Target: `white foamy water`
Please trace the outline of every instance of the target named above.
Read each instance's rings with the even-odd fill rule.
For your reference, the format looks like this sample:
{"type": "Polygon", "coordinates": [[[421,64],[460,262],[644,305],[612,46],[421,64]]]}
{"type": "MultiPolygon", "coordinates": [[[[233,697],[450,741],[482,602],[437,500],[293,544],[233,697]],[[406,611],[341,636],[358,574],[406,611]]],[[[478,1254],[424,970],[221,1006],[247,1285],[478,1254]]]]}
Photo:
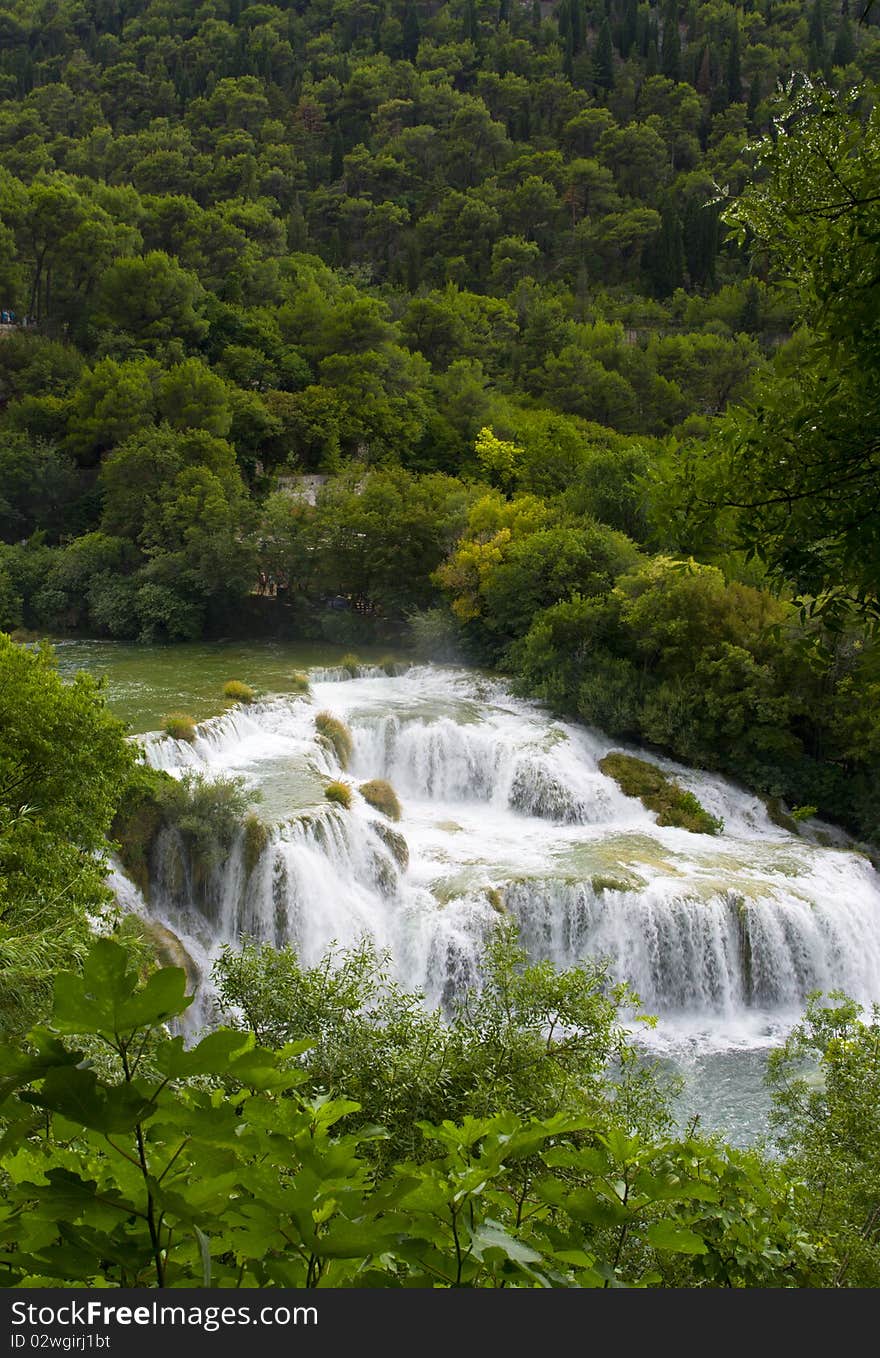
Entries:
{"type": "Polygon", "coordinates": [[[604,736],[553,719],[537,705],[513,698],[503,685],[475,674],[424,666],[393,676],[371,667],[350,679],[343,670],[314,672],[310,697],[277,697],[202,723],[194,744],[150,737],[146,746],[150,763],[179,775],[189,769],[242,776],[263,794],[262,815],[274,825],[267,847],[249,873],[239,844],[198,909],[171,836],[163,842],[149,907],[198,951],[203,970],[222,943],[248,935],[277,944],[292,942],[307,963],[316,962],[332,942],[347,946],[367,934],[391,954],[400,980],[440,1003],[477,978],[480,950],[501,909],[515,918],[529,952],[563,966],[587,957],[606,957],[616,978],[629,981],[661,1023],[651,1040],[658,1051],[756,1051],[779,1040],[812,989],[843,989],[864,1003],[880,998],[880,878],[863,855],[789,834],[771,823],[760,800],[720,779],[657,760],[725,822],[723,834],[706,836],[656,825],[653,815],[599,771],[598,760],[617,745],[604,736]],[[353,785],[376,777],[390,780],[403,803],[402,821],[393,828],[355,792],[350,811],[326,802],[322,787],[339,776],[353,785]],[[329,744],[317,737],[314,717],[328,710],[348,724],[355,740],[351,768],[343,773],[329,744]],[[389,837],[390,828],[405,839],[409,861],[389,837]]]}

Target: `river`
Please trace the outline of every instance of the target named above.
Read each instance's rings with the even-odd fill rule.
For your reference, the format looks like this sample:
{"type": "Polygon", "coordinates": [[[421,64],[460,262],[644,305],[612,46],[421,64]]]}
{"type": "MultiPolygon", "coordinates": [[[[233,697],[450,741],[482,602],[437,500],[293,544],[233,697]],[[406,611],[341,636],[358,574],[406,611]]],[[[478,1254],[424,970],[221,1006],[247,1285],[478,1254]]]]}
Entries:
{"type": "MultiPolygon", "coordinates": [[[[106,642],[63,642],[57,649],[62,672],[83,668],[106,677],[109,704],[139,733],[150,733],[168,709],[186,709],[201,723],[194,745],[145,734],[149,762],[176,775],[188,769],[243,776],[273,834],[255,870],[245,874],[241,851],[226,864],[215,908],[206,915],[158,873],[149,909],[180,936],[205,970],[221,944],[244,933],[276,943],[293,942],[306,962],[315,962],[332,943],[350,944],[367,932],[392,955],[399,978],[437,1004],[476,979],[480,949],[500,910],[516,919],[528,951],[562,966],[588,956],[607,957],[616,978],[628,980],[659,1023],[640,1040],[685,1077],[679,1113],[744,1144],[764,1132],[769,1098],[763,1084],[764,1059],[797,1019],[808,991],[841,988],[866,1003],[880,998],[880,879],[868,860],[814,824],[795,836],[771,822],[761,800],[721,779],[634,750],[672,772],[725,827],[717,837],[657,826],[653,815],[598,770],[598,760],[621,743],[553,718],[538,705],[514,698],[501,681],[465,670],[419,665],[393,675],[366,661],[354,678],[338,667],[340,650],[264,643],[153,648],[106,642]],[[328,804],[322,793],[327,780],[342,776],[352,783],[387,778],[400,796],[407,865],[374,810],[355,792],[351,810],[328,804]],[[342,775],[333,752],[317,738],[314,717],[327,710],[348,724],[355,741],[351,767],[342,775]],[[244,680],[259,692],[253,706],[225,709],[221,687],[229,677],[244,680]],[[313,684],[307,697],[290,693],[292,672],[309,668],[313,684]]],[[[116,882],[125,905],[145,910],[133,886],[116,882]]]]}

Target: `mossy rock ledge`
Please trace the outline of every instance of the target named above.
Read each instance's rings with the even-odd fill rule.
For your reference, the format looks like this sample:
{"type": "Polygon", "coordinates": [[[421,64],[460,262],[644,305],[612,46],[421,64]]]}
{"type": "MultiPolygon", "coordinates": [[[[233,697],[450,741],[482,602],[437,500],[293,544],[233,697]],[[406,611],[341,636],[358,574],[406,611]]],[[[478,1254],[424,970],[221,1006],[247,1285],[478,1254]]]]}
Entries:
{"type": "Polygon", "coordinates": [[[684,790],[656,765],[621,752],[611,752],[598,762],[601,772],[615,781],[625,795],[640,799],[646,808],[656,813],[658,825],[685,829],[693,833],[716,835],[723,831],[723,821],[707,812],[692,793],[684,790]]]}
{"type": "Polygon", "coordinates": [[[376,821],[370,821],[371,826],[393,856],[401,870],[405,872],[409,865],[410,857],[408,844],[404,836],[399,832],[394,830],[384,822],[376,821]]]}
{"type": "Polygon", "coordinates": [[[315,726],[318,733],[335,753],[338,762],[343,771],[348,768],[353,753],[354,745],[351,731],[345,723],[331,713],[323,711],[315,716],[315,726]]]}

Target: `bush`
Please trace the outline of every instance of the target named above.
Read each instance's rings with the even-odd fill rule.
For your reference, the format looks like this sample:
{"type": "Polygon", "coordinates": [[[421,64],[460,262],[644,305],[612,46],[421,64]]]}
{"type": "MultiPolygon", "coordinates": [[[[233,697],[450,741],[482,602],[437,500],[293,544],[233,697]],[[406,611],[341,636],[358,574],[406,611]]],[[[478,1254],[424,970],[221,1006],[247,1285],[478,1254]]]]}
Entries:
{"type": "Polygon", "coordinates": [[[377,779],[360,784],[359,790],[362,797],[375,809],[379,811],[393,821],[399,821],[401,817],[401,804],[394,789],[387,780],[377,779]]]}
{"type": "Polygon", "coordinates": [[[324,793],[325,798],[332,803],[340,805],[345,809],[350,809],[352,798],[352,793],[349,785],[341,781],[332,781],[325,786],[324,793]]]}
{"type": "Polygon", "coordinates": [[[245,870],[248,876],[252,873],[268,844],[270,836],[269,827],[256,815],[252,813],[246,817],[244,825],[244,856],[245,870]]]}
{"type": "Polygon", "coordinates": [[[199,773],[187,773],[180,779],[169,779],[160,794],[165,824],[176,828],[183,837],[196,867],[204,874],[220,866],[232,847],[244,823],[251,804],[257,794],[247,788],[243,779],[234,777],[207,778],[199,773]]]}
{"type": "Polygon", "coordinates": [[[254,700],[256,695],[254,689],[242,682],[237,680],[230,680],[224,686],[223,692],[225,697],[231,700],[245,704],[251,704],[254,700]]]}
{"type": "Polygon", "coordinates": [[[150,858],[152,847],[165,819],[164,808],[167,797],[175,795],[176,784],[169,774],[138,764],[134,770],[122,794],[110,830],[111,836],[118,846],[118,856],[127,874],[138,887],[144,897],[148,897],[150,881],[150,858]]]}
{"type": "Polygon", "coordinates": [[[189,715],[182,712],[171,712],[162,719],[161,728],[169,738],[193,743],[196,737],[196,721],[189,715]]]}
{"type": "Polygon", "coordinates": [[[723,821],[709,814],[693,794],[684,790],[660,769],[646,761],[614,751],[599,761],[599,768],[605,775],[614,779],[625,795],[639,798],[648,809],[657,813],[657,823],[662,826],[671,826],[699,833],[716,835],[723,829],[723,821]]]}
{"type": "Polygon", "coordinates": [[[310,680],[308,674],[303,671],[294,671],[291,676],[289,683],[290,691],[295,693],[306,694],[310,693],[310,680]]]}
{"type": "Polygon", "coordinates": [[[339,719],[328,712],[324,711],[316,715],[315,725],[318,732],[331,746],[335,752],[338,761],[343,770],[347,769],[353,752],[353,739],[349,728],[339,719]]]}
{"type": "Polygon", "coordinates": [[[342,657],[339,663],[341,669],[348,673],[351,678],[357,677],[359,671],[361,667],[361,663],[359,658],[356,654],[349,652],[342,657]]]}

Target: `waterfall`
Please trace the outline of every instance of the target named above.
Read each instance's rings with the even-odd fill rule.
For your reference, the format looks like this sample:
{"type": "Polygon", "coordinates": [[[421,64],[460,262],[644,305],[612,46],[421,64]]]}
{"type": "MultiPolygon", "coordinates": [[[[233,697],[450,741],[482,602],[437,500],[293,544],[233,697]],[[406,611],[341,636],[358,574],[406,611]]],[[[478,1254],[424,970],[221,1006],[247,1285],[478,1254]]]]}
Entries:
{"type": "Polygon", "coordinates": [[[606,958],[613,978],[630,982],[648,1010],[686,1025],[794,1013],[812,989],[843,989],[865,1003],[880,998],[880,879],[868,860],[854,849],[788,833],[770,822],[761,801],[718,778],[655,759],[725,824],[718,837],[659,827],[640,801],[626,797],[597,767],[613,743],[599,734],[555,720],[537,705],[515,699],[501,683],[465,672],[418,665],[392,674],[370,665],[355,672],[312,671],[310,696],[279,696],[203,722],[192,744],[154,736],[145,742],[148,761],[170,773],[237,774],[262,796],[261,813],[270,827],[262,853],[249,864],[240,839],[219,868],[197,879],[178,835],[166,828],[153,847],[148,911],[199,953],[204,973],[220,945],[248,936],[276,945],[292,943],[310,965],[332,945],[350,946],[366,935],[389,954],[398,979],[444,1004],[478,980],[481,949],[501,914],[515,919],[528,952],[564,967],[584,958],[606,958]],[[403,803],[402,821],[394,827],[356,791],[361,781],[389,779],[403,803]],[[347,771],[315,727],[315,714],[327,710],[349,726],[355,751],[347,771]],[[323,788],[331,778],[349,782],[353,804],[347,809],[324,800],[323,788]]]}

